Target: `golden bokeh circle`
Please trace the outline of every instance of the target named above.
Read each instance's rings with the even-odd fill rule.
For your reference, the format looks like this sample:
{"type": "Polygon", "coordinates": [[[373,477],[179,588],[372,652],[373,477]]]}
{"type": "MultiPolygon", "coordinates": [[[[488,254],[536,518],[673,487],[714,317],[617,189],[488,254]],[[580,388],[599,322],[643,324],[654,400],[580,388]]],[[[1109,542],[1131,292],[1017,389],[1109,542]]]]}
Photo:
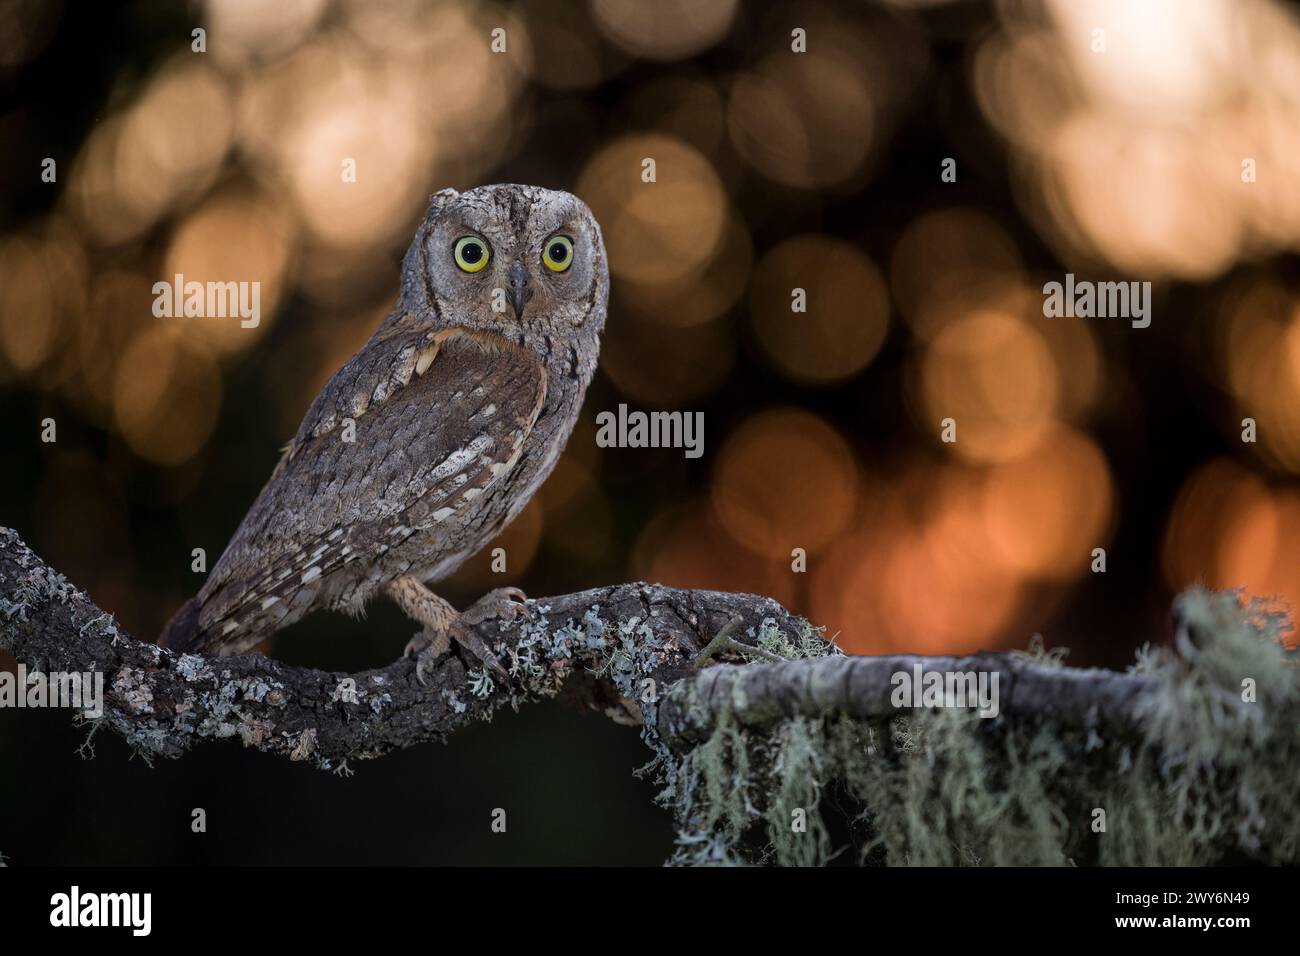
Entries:
{"type": "Polygon", "coordinates": [[[889,296],[883,278],[866,256],[848,242],[822,235],[802,235],[785,240],[767,253],[756,267],[749,298],[755,335],[768,360],[789,379],[806,384],[827,384],[843,381],[857,374],[875,357],[886,337],[889,315],[889,296]],[[804,311],[794,311],[796,290],[802,290],[804,311]]]}
{"type": "Polygon", "coordinates": [[[1162,556],[1166,582],[1174,591],[1198,584],[1213,588],[1243,588],[1248,596],[1281,599],[1293,608],[1300,605],[1300,492],[1286,486],[1272,486],[1260,476],[1227,458],[1215,458],[1200,466],[1182,485],[1172,507],[1163,542],[1162,556]]]}
{"type": "Polygon", "coordinates": [[[1024,270],[1019,250],[1004,228],[986,212],[966,207],[951,207],[925,213],[908,224],[894,244],[889,265],[891,290],[897,309],[917,334],[928,341],[952,316],[959,303],[970,304],[997,293],[1024,270]]]}
{"type": "MultiPolygon", "coordinates": [[[[240,314],[182,319],[182,330],[222,354],[240,351],[257,342],[271,324],[284,292],[295,237],[289,215],[271,197],[261,193],[239,191],[216,194],[187,216],[178,226],[166,251],[162,281],[174,286],[176,274],[183,276],[184,283],[197,282],[205,284],[205,309],[207,283],[245,283],[241,292],[243,305],[257,305],[258,316],[246,319],[240,314]],[[255,281],[257,300],[252,299],[255,281]]],[[[213,301],[229,313],[235,302],[233,297],[216,296],[213,301]]]]}
{"type": "Polygon", "coordinates": [[[800,575],[792,572],[789,557],[762,557],[737,542],[720,524],[714,510],[706,500],[692,498],[663,506],[642,528],[630,554],[628,577],[684,588],[701,588],[732,592],[765,594],[792,608],[798,594],[800,575]]]}
{"type": "Polygon", "coordinates": [[[728,200],[713,166],[698,150],[676,139],[660,134],[641,134],[620,138],[602,148],[588,161],[578,180],[577,193],[584,198],[601,224],[612,275],[648,285],[679,282],[704,268],[717,253],[730,217],[728,200]],[[655,181],[648,182],[643,179],[644,161],[653,159],[655,181]]]}
{"type": "Polygon", "coordinates": [[[1105,456],[1090,437],[1063,425],[1047,433],[1026,455],[994,466],[987,475],[983,496],[983,513],[991,546],[998,559],[1024,577],[1065,583],[1088,570],[1094,548],[1105,546],[1113,510],[1113,485],[1105,456]]]}
{"type": "Polygon", "coordinates": [[[939,438],[943,420],[952,419],[956,424],[956,440],[942,447],[965,459],[980,462],[1005,461],[1021,455],[1040,439],[1057,415],[1061,389],[1059,374],[1046,341],[1028,322],[1007,312],[979,309],[945,325],[921,357],[918,386],[924,429],[939,438]]]}
{"type": "Polygon", "coordinates": [[[658,0],[650,4],[643,0],[591,0],[590,8],[597,26],[611,43],[632,55],[660,61],[673,61],[693,56],[718,42],[729,31],[738,7],[738,0],[658,0]]]}
{"type": "Polygon", "coordinates": [[[779,52],[766,57],[755,70],[738,75],[731,86],[727,115],[730,139],[745,160],[770,179],[798,188],[823,188],[843,185],[863,171],[872,145],[876,108],[861,65],[853,60],[849,53],[831,48],[812,56],[779,52]]]}
{"type": "Polygon", "coordinates": [[[61,343],[73,335],[74,318],[84,309],[87,265],[85,252],[69,224],[59,218],[48,222],[43,230],[32,234],[18,233],[0,239],[0,273],[5,279],[0,284],[0,356],[21,374],[32,374],[54,356],[61,343]]]}
{"type": "Polygon", "coordinates": [[[223,391],[218,366],[205,347],[185,340],[174,327],[152,326],[139,333],[127,346],[118,365],[114,393],[114,415],[121,434],[136,454],[159,465],[178,465],[192,458],[206,443],[218,418],[223,391]]]}
{"type": "Polygon", "coordinates": [[[803,548],[807,553],[823,547],[850,523],[858,498],[858,473],[853,453],[843,438],[818,416],[797,408],[779,408],[754,415],[728,436],[720,451],[710,494],[715,515],[726,532],[757,555],[772,560],[789,560],[793,548],[803,548]]]}
{"type": "Polygon", "coordinates": [[[1300,302],[1274,281],[1253,283],[1230,300],[1220,335],[1226,383],[1236,400],[1238,412],[1229,426],[1237,433],[1245,417],[1256,421],[1256,441],[1245,444],[1245,448],[1274,466],[1295,474],[1300,472],[1300,302]]]}
{"type": "Polygon", "coordinates": [[[718,319],[734,306],[744,293],[749,280],[753,263],[752,239],[747,224],[737,218],[728,223],[718,254],[701,270],[678,282],[645,285],[626,280],[620,281],[616,292],[618,306],[628,310],[645,322],[678,327],[707,325],[718,319]]]}

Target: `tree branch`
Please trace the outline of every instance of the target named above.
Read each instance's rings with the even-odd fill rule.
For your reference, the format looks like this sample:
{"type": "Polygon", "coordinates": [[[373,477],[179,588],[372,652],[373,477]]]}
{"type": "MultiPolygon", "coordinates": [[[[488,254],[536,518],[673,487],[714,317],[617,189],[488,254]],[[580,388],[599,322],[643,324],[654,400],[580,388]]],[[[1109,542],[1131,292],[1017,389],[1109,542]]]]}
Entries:
{"type": "Polygon", "coordinates": [[[237,738],[245,745],[338,770],[347,759],[370,758],[427,741],[440,740],[498,708],[566,692],[620,720],[638,723],[674,751],[682,752],[705,735],[722,710],[731,710],[743,726],[760,727],[785,717],[838,712],[862,718],[894,717],[891,675],[915,668],[998,673],[1002,714],[1054,718],[1070,724],[1136,721],[1150,681],[1135,675],[1041,665],[1007,653],[955,658],[831,656],[771,663],[696,665],[696,659],[725,627],[730,651],[774,633],[799,639],[805,652],[827,650],[818,633],[771,598],[637,583],[598,588],[530,602],[535,621],[480,623],[477,633],[501,654],[516,682],[502,688],[452,652],[429,669],[426,686],[416,681],[414,660],[402,658],[382,668],[351,674],[288,666],[258,654],[220,658],[176,654],[123,634],[112,617],[31,551],[13,530],[0,529],[0,645],[30,670],[104,674],[103,722],[147,756],[177,757],[204,739],[237,738]]]}
{"type": "Polygon", "coordinates": [[[899,715],[894,675],[924,673],[983,675],[991,685],[996,674],[998,700],[996,716],[1039,718],[1048,716],[1067,726],[1133,728],[1143,719],[1145,698],[1155,687],[1149,677],[1106,670],[1047,666],[1007,653],[984,653],[965,657],[890,656],[886,657],[840,656],[752,665],[719,664],[676,686],[660,708],[658,723],[661,736],[677,750],[708,737],[720,713],[728,710],[741,727],[764,728],[794,716],[813,717],[835,713],[866,720],[883,720],[899,715]]]}

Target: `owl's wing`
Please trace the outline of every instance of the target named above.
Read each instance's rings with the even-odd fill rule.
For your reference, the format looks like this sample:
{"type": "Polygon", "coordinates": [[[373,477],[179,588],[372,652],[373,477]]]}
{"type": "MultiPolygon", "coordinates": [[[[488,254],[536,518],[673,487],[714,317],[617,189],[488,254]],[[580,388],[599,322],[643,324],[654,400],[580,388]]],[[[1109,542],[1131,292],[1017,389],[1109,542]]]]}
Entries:
{"type": "Polygon", "coordinates": [[[479,496],[515,466],[545,400],[546,368],[532,351],[502,338],[458,328],[433,331],[400,325],[376,335],[322,390],[267,484],[241,524],[198,598],[197,634],[183,644],[199,650],[234,643],[247,647],[264,637],[291,612],[310,605],[316,591],[332,572],[354,561],[369,562],[417,532],[428,532],[479,496]]]}

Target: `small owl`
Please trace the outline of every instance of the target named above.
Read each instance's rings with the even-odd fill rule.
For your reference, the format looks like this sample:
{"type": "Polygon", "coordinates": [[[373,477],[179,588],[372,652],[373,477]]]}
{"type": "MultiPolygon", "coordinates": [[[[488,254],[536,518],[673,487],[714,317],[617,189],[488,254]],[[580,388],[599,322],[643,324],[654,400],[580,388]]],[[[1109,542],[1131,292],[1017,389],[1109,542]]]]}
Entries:
{"type": "Polygon", "coordinates": [[[505,672],[470,626],[491,616],[512,617],[525,608],[518,588],[498,588],[461,613],[425,586],[446,577],[494,537],[520,512],[555,465],[574,425],[596,366],[610,283],[601,232],[587,205],[568,193],[517,184],[436,193],[403,261],[399,301],[369,340],[326,384],[200,592],[179,610],[164,630],[162,644],[178,651],[240,654],[317,607],[358,614],[373,596],[384,593],[423,627],[406,649],[420,655],[418,673],[455,640],[498,673],[505,672]]]}

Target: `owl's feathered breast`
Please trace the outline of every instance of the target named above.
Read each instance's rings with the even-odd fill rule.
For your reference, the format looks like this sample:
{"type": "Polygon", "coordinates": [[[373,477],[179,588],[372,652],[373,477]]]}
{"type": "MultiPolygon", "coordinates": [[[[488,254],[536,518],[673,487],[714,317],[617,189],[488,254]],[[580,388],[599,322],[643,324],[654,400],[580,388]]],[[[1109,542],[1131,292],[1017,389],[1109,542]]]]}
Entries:
{"type": "Polygon", "coordinates": [[[433,562],[444,548],[464,545],[458,532],[478,501],[515,465],[546,399],[547,373],[542,361],[526,347],[486,333],[401,324],[382,330],[330,380],[312,406],[272,476],[240,526],[202,592],[199,626],[206,643],[238,640],[244,630],[261,632],[311,603],[317,589],[345,566],[364,576],[367,566],[415,538],[433,562]]]}

